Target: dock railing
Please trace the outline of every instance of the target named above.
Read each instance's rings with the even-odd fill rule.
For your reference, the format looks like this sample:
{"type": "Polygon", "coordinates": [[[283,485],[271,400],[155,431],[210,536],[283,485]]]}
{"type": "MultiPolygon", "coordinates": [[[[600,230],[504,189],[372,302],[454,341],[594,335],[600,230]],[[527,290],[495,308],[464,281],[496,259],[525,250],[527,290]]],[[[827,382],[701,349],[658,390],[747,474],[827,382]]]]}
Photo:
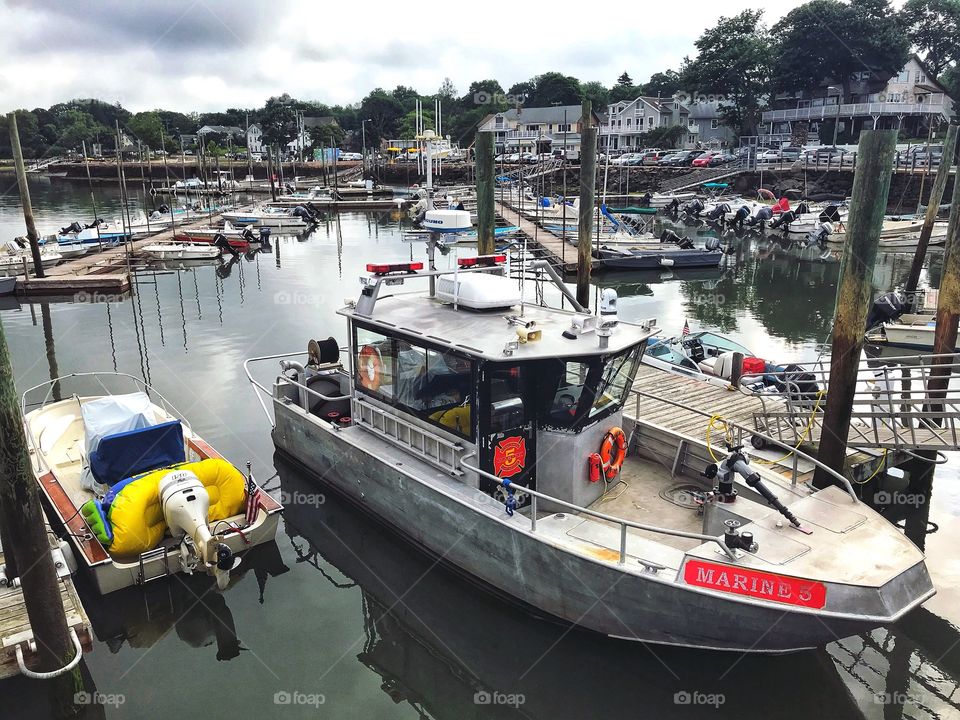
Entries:
{"type": "MultiPolygon", "coordinates": [[[[848,445],[857,448],[878,448],[910,453],[917,450],[946,451],[960,449],[960,356],[953,354],[935,354],[861,359],[853,400],[848,445]]],[[[739,392],[759,398],[761,410],[755,415],[756,428],[787,443],[815,442],[821,432],[827,396],[830,371],[829,360],[793,364],[782,370],[743,374],[739,392]]]]}
{"type": "MultiPolygon", "coordinates": [[[[798,464],[801,459],[822,469],[834,479],[841,488],[842,486],[855,504],[860,502],[851,483],[847,478],[801,450],[797,446],[783,439],[764,434],[755,428],[749,428],[729,419],[722,419],[725,426],[734,436],[734,445],[739,446],[752,437],[760,438],[766,444],[773,445],[790,453],[792,460],[791,484],[796,486],[799,470],[798,464]]],[[[643,391],[634,389],[630,391],[635,398],[635,420],[641,421],[639,407],[641,398],[652,399],[684,410],[691,414],[699,415],[705,418],[704,427],[705,440],[713,419],[718,416],[683,403],[643,391]]]]}

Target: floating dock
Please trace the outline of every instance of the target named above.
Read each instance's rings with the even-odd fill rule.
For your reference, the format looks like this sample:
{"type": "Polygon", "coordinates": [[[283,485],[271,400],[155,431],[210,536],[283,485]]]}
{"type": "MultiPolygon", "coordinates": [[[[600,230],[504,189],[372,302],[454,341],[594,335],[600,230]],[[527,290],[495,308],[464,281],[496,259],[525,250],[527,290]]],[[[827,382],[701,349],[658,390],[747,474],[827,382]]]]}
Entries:
{"type": "MultiPolygon", "coordinates": [[[[575,273],[577,269],[577,248],[554,233],[541,227],[503,201],[495,200],[496,212],[506,224],[517,226],[545,253],[545,259],[553,266],[564,273],[575,273]]],[[[575,211],[571,211],[571,216],[575,216],[575,211]]]]}
{"type": "MultiPolygon", "coordinates": [[[[27,614],[26,604],[21,588],[0,586],[0,679],[14,676],[20,674],[15,651],[16,646],[33,639],[33,635],[27,614]]],[[[92,635],[90,622],[77,593],[72,578],[68,576],[59,578],[58,583],[68,627],[75,630],[85,653],[92,650],[92,635]]],[[[25,650],[24,654],[26,665],[31,666],[31,654],[25,650]]],[[[4,553],[0,547],[0,565],[4,564],[4,553]]]]}

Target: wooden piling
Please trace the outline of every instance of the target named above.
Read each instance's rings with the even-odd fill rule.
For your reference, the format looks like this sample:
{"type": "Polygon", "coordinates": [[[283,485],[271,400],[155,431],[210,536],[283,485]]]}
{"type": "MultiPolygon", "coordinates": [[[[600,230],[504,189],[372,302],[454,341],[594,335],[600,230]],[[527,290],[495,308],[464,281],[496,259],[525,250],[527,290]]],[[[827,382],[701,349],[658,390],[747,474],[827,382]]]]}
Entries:
{"type": "Polygon", "coordinates": [[[494,227],[495,221],[494,194],[494,136],[492,132],[477,132],[475,139],[475,150],[478,228],[478,254],[485,255],[494,253],[495,247],[494,227]]]}
{"type": "Polygon", "coordinates": [[[276,202],[277,198],[273,167],[273,150],[272,146],[269,146],[267,156],[268,156],[267,167],[268,176],[270,185],[270,189],[272,201],[276,202]]]}
{"type": "Polygon", "coordinates": [[[74,657],[75,649],[70,638],[40,501],[38,486],[34,478],[15,386],[13,371],[3,329],[0,322],[0,524],[5,528],[4,539],[13,542],[12,547],[4,547],[4,556],[12,555],[22,573],[19,577],[40,661],[39,670],[47,672],[61,668],[74,657]]]}
{"type": "Polygon", "coordinates": [[[584,307],[589,307],[589,286],[591,273],[592,255],[591,241],[595,200],[596,172],[597,129],[592,126],[592,106],[590,100],[584,99],[582,105],[581,130],[581,154],[578,238],[577,302],[584,307]]]}
{"type": "MultiPolygon", "coordinates": [[[[950,368],[938,368],[937,365],[948,365],[955,362],[955,351],[958,333],[958,318],[960,318],[960,183],[955,180],[952,204],[944,251],[944,256],[938,300],[933,348],[934,360],[929,384],[933,397],[944,397],[949,381],[950,368]]],[[[940,166],[950,166],[949,156],[945,152],[940,166]]],[[[943,412],[943,405],[933,407],[935,411],[943,412]]],[[[951,126],[950,130],[955,130],[957,126],[951,126]]]]}
{"type": "MultiPolygon", "coordinates": [[[[833,331],[829,384],[818,455],[820,462],[842,474],[867,315],[871,299],[871,281],[890,187],[897,130],[866,130],[861,132],[837,297],[833,331]]],[[[835,482],[824,470],[818,468],[813,479],[814,487],[823,488],[835,482]]]]}
{"type": "MultiPolygon", "coordinates": [[[[951,124],[948,128],[944,144],[944,149],[940,164],[928,200],[927,208],[923,225],[905,286],[905,292],[912,309],[916,309],[914,297],[928,248],[928,244],[950,173],[957,142],[958,126],[951,124]]],[[[955,179],[955,192],[957,183],[955,179]]]]}
{"type": "Polygon", "coordinates": [[[15,111],[7,114],[12,152],[14,159],[18,186],[31,252],[36,277],[41,278],[45,277],[40,253],[39,238],[34,218],[20,141],[15,111]]]}

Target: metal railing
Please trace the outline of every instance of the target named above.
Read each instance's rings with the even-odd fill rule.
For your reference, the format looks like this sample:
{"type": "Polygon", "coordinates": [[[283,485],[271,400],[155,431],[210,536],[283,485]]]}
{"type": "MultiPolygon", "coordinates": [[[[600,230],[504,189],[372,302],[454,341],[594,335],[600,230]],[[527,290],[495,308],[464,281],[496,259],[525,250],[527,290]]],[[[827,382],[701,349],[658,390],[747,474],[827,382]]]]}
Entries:
{"type": "MultiPolygon", "coordinates": [[[[791,478],[791,484],[796,486],[798,473],[798,461],[802,459],[809,462],[822,469],[837,481],[840,486],[844,488],[854,503],[860,502],[850,481],[842,475],[813,457],[798,449],[796,445],[763,433],[754,428],[748,428],[734,421],[721,417],[727,428],[736,433],[735,445],[742,445],[746,435],[760,437],[768,443],[790,452],[793,458],[792,463],[793,470],[791,478]]],[[[640,397],[652,399],[684,410],[690,413],[701,416],[707,419],[704,425],[705,436],[709,429],[709,423],[716,415],[673,400],[632,388],[631,393],[636,396],[635,415],[635,421],[642,422],[639,410],[639,403],[640,397]]]]}
{"type": "MultiPolygon", "coordinates": [[[[858,448],[877,448],[901,451],[932,450],[936,451],[957,450],[960,446],[960,363],[956,354],[934,355],[930,354],[860,360],[851,411],[851,422],[847,445],[858,448]]],[[[795,364],[782,371],[745,374],[739,387],[741,392],[759,398],[761,410],[755,414],[756,427],[769,435],[794,444],[802,441],[814,443],[822,432],[830,372],[829,360],[795,364]],[[751,389],[763,385],[764,391],[751,389]]]]}
{"type": "MultiPolygon", "coordinates": [[[[253,387],[259,403],[272,428],[275,427],[275,421],[263,401],[261,393],[264,393],[273,400],[273,392],[262,384],[253,378],[250,368],[251,363],[304,356],[309,355],[305,350],[250,358],[244,361],[243,366],[246,377],[253,387]]],[[[305,396],[311,396],[327,402],[343,400],[349,400],[351,396],[327,396],[322,394],[305,384],[288,377],[284,376],[284,381],[297,388],[301,396],[301,403],[305,396]]],[[[348,348],[340,348],[341,354],[347,352],[348,348]]],[[[303,408],[308,411],[308,407],[303,408]]]]}
{"type": "Polygon", "coordinates": [[[822,105],[813,107],[797,108],[766,111],[762,113],[762,123],[771,122],[816,119],[829,120],[837,117],[872,116],[895,116],[913,114],[943,114],[948,107],[945,103],[932,98],[929,102],[915,103],[884,102],[880,103],[850,103],[838,105],[822,105]]]}
{"type": "MultiPolygon", "coordinates": [[[[530,517],[530,532],[535,533],[537,521],[537,503],[538,499],[564,507],[577,513],[618,525],[620,537],[619,564],[624,564],[626,560],[627,527],[653,533],[696,540],[706,543],[714,543],[733,561],[737,560],[737,555],[716,536],[659,527],[622,519],[562,500],[517,484],[492,474],[466,462],[470,458],[475,457],[476,452],[471,452],[460,459],[460,465],[467,470],[496,483],[506,491],[510,488],[529,494],[531,498],[530,517]]],[[[639,561],[647,567],[664,567],[643,559],[639,561]]]]}

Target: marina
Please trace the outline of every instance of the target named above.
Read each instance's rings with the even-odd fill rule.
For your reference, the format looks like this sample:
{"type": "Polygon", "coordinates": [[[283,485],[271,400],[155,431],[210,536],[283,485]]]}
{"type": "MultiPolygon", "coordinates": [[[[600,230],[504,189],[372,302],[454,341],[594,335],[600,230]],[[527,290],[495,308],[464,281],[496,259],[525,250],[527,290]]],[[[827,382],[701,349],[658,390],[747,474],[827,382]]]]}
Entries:
{"type": "MultiPolygon", "coordinates": [[[[960,538],[960,185],[957,180],[959,64],[952,32],[960,14],[947,4],[792,0],[783,7],[735,10],[730,17],[692,6],[692,23],[670,26],[657,71],[634,81],[632,68],[650,64],[650,31],[615,23],[603,42],[629,69],[618,76],[570,40],[604,76],[599,82],[549,70],[522,81],[524,56],[482,51],[432,15],[418,21],[417,34],[446,32],[444,49],[404,56],[413,41],[357,45],[346,9],[323,9],[340,33],[288,33],[320,22],[317,9],[261,8],[152,8],[153,40],[128,32],[148,19],[142,8],[45,9],[45,22],[69,20],[78,38],[109,30],[112,66],[131,70],[111,77],[91,59],[38,41],[35,7],[3,8],[47,71],[71,58],[70,101],[56,73],[40,84],[33,64],[22,65],[0,125],[0,311],[0,703],[11,718],[227,717],[526,718],[824,718],[938,720],[960,717],[960,603],[954,550],[960,538]],[[810,35],[810,12],[846,40],[810,35]],[[167,84],[136,69],[155,59],[167,84]],[[469,80],[469,67],[489,66],[490,80],[469,80]],[[443,81],[435,94],[401,83],[443,81]]],[[[469,28],[483,38],[498,32],[481,12],[469,28]]],[[[548,41],[524,38],[550,68],[548,41]]]]}

